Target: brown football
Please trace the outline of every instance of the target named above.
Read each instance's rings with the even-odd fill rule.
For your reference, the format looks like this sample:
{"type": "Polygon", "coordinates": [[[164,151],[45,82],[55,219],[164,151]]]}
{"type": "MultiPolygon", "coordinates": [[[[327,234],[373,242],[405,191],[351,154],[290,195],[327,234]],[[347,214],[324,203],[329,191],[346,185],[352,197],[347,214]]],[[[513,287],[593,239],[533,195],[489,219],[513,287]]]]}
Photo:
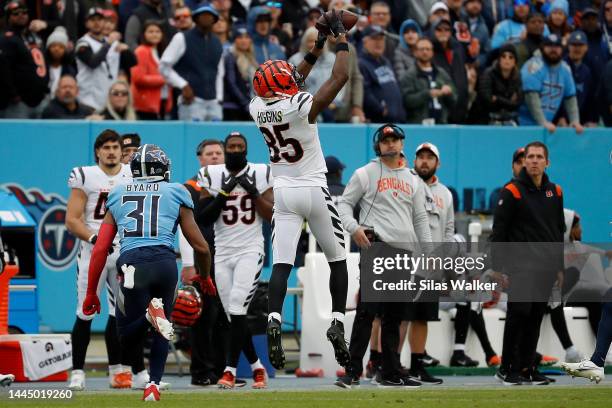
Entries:
{"type": "MultiPolygon", "coordinates": [[[[347,32],[357,23],[359,16],[347,10],[336,10],[336,13],[338,13],[344,27],[347,32]]],[[[323,15],[317,20],[315,27],[317,28],[317,30],[324,34],[329,35],[331,34],[329,28],[325,19],[323,15]]],[[[331,11],[324,13],[331,19],[331,11]]]]}

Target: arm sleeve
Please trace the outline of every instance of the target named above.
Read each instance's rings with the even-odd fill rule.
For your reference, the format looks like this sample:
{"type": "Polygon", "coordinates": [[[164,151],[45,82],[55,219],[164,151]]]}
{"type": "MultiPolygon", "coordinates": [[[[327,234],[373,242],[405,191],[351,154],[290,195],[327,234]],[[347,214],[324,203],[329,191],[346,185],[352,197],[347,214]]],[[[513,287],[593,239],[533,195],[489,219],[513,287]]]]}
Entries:
{"type": "Polygon", "coordinates": [[[339,197],[338,204],[338,209],[342,223],[346,230],[351,234],[352,234],[358,229],[359,225],[358,221],[353,216],[354,209],[360,201],[365,193],[365,189],[357,172],[364,171],[366,178],[367,176],[365,169],[361,168],[356,171],[352,176],[341,197],[339,197]]]}
{"type": "Polygon", "coordinates": [[[192,247],[190,246],[181,229],[179,225],[177,232],[179,240],[179,250],[181,255],[182,265],[183,267],[187,267],[194,266],[194,252],[192,247]]]}
{"type": "Polygon", "coordinates": [[[98,284],[101,274],[106,264],[107,258],[115,236],[117,232],[117,227],[114,225],[103,223],[99,231],[97,240],[92,251],[90,261],[88,272],[88,280],[87,293],[97,293],[98,284]]]}
{"type": "Polygon", "coordinates": [[[576,95],[564,99],[564,106],[568,116],[570,123],[580,123],[580,118],[578,105],[576,95]]]}
{"type": "Polygon", "coordinates": [[[531,115],[536,122],[537,123],[542,126],[547,122],[546,118],[542,109],[540,95],[536,92],[527,92],[525,95],[525,102],[531,115]]]}
{"type": "Polygon", "coordinates": [[[224,79],[225,73],[224,56],[222,56],[219,61],[217,68],[217,73],[215,86],[216,92],[216,100],[222,102],[224,98],[224,79]]]}
{"type": "Polygon", "coordinates": [[[177,73],[173,68],[173,67],[180,59],[184,54],[186,49],[185,39],[183,33],[176,33],[174,36],[168,46],[165,50],[160,61],[160,72],[164,77],[168,83],[174,87],[181,89],[188,85],[188,82],[177,73]]]}
{"type": "Polygon", "coordinates": [[[77,45],[76,57],[80,60],[91,69],[94,69],[101,65],[103,61],[105,61],[108,53],[111,47],[111,44],[106,43],[99,49],[97,53],[94,53],[87,43],[82,43],[77,45]]]}
{"type": "Polygon", "coordinates": [[[214,223],[219,217],[225,205],[228,197],[222,194],[219,194],[215,197],[208,197],[201,199],[198,204],[198,209],[197,219],[199,224],[206,225],[210,225],[214,223]]]}
{"type": "Polygon", "coordinates": [[[432,237],[427,213],[425,205],[426,203],[424,188],[419,180],[419,185],[416,190],[415,193],[412,210],[413,226],[421,247],[426,253],[430,253],[432,249],[432,237]]]}
{"type": "Polygon", "coordinates": [[[125,42],[133,51],[138,45],[138,41],[141,29],[140,19],[135,15],[131,15],[128,20],[126,25],[125,32],[125,42]]]}

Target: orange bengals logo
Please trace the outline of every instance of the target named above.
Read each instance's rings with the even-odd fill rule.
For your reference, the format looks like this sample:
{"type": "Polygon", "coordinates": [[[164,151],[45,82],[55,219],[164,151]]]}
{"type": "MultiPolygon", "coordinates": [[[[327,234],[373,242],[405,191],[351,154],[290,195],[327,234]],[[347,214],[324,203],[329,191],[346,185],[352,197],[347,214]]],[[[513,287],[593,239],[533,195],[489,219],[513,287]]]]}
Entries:
{"type": "Polygon", "coordinates": [[[553,192],[551,190],[547,190],[546,193],[546,197],[549,198],[553,197],[553,192]]]}
{"type": "Polygon", "coordinates": [[[412,196],[413,192],[413,187],[409,184],[403,180],[401,180],[395,177],[390,177],[388,178],[381,178],[378,182],[378,191],[383,192],[387,190],[392,190],[401,191],[412,196]]]}

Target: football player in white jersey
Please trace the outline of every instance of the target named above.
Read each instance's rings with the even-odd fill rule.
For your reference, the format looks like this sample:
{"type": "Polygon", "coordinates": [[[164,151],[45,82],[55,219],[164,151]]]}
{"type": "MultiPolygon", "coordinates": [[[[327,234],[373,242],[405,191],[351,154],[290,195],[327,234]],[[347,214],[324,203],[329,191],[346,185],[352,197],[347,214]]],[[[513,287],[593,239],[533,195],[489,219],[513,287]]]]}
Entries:
{"type": "MultiPolygon", "coordinates": [[[[132,177],[129,165],[124,165],[120,162],[122,154],[121,137],[115,131],[108,129],[100,133],[94,144],[94,154],[97,165],[91,166],[76,167],[71,171],[68,182],[71,191],[67,206],[66,226],[69,231],[81,240],[81,245],[77,260],[77,298],[76,319],[72,332],[72,351],[73,369],[69,386],[70,390],[83,390],[85,386],[84,362],[90,338],[91,323],[94,315],[87,316],[82,313],[82,304],[86,294],[88,279],[88,270],[92,248],[96,241],[98,231],[106,212],[105,202],[110,191],[115,185],[131,183],[132,177]]],[[[116,259],[120,251],[116,250],[110,255],[98,289],[99,294],[105,281],[106,283],[109,316],[105,332],[105,338],[109,362],[109,380],[112,388],[129,388],[132,384],[132,374],[122,368],[120,348],[115,313],[114,284],[117,278],[116,259]]]]}
{"type": "Polygon", "coordinates": [[[274,211],[272,224],[273,258],[274,264],[269,286],[268,347],[271,364],[277,368],[284,367],[285,358],[281,340],[281,316],[288,278],[294,263],[297,243],[301,233],[303,221],[307,220],[310,228],[328,260],[331,272],[329,282],[332,301],[332,323],[326,334],[334,349],[336,359],[340,365],[346,366],[350,358],[345,338],[343,321],[345,312],[348,279],[344,241],[344,232],[339,215],[328,190],[325,175],[327,171],[318,135],[316,120],[320,112],[327,108],[348,80],[349,51],[345,30],[338,15],[333,11],[327,22],[336,45],[336,57],[330,78],[323,84],[315,95],[299,91],[321,52],[327,38],[321,32],[314,46],[297,67],[284,61],[278,60],[264,62],[255,73],[253,83],[256,96],[250,103],[250,114],[263,135],[270,152],[270,160],[274,182],[274,211]]]}
{"type": "Polygon", "coordinates": [[[230,345],[223,376],[217,381],[220,388],[231,389],[236,386],[236,369],[241,351],[243,351],[253,370],[253,389],[267,388],[267,377],[266,372],[256,353],[246,319],[249,305],[256,291],[264,260],[264,241],[262,229],[262,220],[271,220],[273,203],[272,178],[269,165],[249,163],[247,159],[247,140],[240,132],[232,132],[227,137],[224,144],[225,154],[225,164],[209,165],[202,168],[198,176],[198,183],[202,188],[200,204],[199,222],[205,225],[214,223],[215,241],[214,261],[216,286],[226,314],[230,321],[230,345]]]}

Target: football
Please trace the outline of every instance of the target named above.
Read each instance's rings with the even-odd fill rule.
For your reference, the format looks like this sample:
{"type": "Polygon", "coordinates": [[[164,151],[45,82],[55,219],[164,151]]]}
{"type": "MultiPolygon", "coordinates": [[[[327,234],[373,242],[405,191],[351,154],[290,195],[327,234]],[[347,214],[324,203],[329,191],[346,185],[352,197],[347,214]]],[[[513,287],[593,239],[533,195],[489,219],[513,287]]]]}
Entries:
{"type": "MultiPolygon", "coordinates": [[[[344,27],[347,32],[357,23],[359,16],[349,11],[345,10],[336,10],[336,13],[338,13],[344,27]]],[[[331,11],[328,11],[318,19],[315,26],[319,32],[324,33],[322,34],[330,35],[331,33],[325,19],[326,14],[330,19],[331,15],[331,11]]]]}

